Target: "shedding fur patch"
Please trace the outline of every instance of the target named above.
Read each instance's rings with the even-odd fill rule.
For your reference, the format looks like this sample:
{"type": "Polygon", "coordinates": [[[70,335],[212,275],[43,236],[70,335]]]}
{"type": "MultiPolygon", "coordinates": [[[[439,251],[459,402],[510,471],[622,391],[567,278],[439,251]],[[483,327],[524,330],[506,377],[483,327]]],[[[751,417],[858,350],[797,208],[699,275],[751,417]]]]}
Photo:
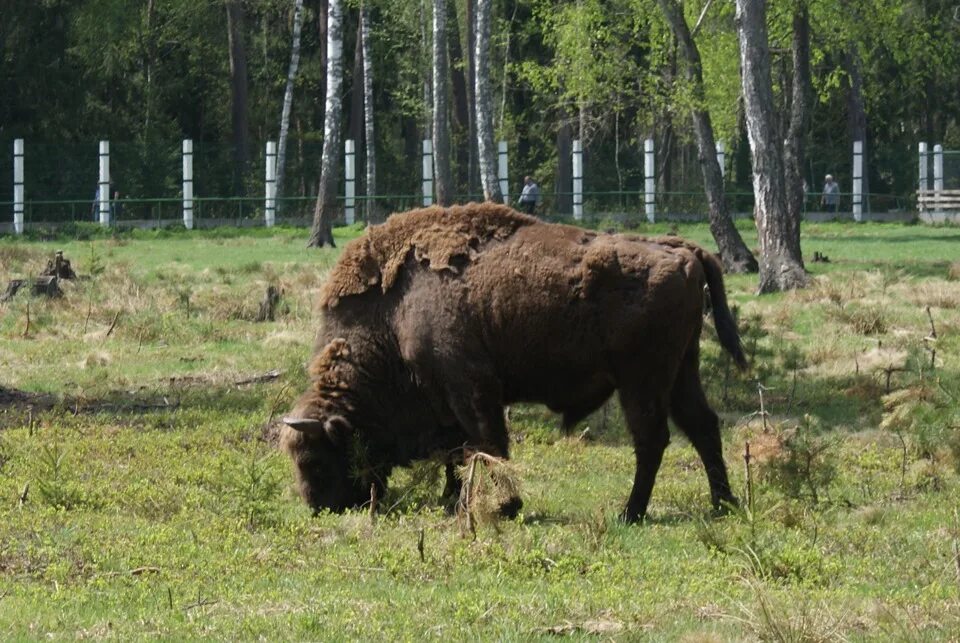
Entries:
{"type": "Polygon", "coordinates": [[[370,227],[365,235],[349,243],[321,290],[320,303],[323,307],[335,307],[341,298],[364,293],[377,285],[384,294],[395,284],[409,256],[431,270],[458,274],[487,243],[508,239],[519,227],[541,224],[536,218],[522,214],[504,205],[489,203],[471,203],[447,208],[435,206],[392,215],[384,224],[370,227]]]}

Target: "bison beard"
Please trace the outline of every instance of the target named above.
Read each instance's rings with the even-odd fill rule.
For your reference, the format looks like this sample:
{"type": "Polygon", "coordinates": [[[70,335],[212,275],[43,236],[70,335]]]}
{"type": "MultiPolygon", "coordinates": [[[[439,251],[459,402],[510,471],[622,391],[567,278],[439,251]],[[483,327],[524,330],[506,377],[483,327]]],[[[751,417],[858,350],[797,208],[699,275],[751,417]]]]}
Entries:
{"type": "MultiPolygon", "coordinates": [[[[626,234],[600,234],[570,226],[544,223],[503,206],[488,203],[418,210],[395,215],[349,245],[326,282],[320,300],[323,322],[310,372],[312,383],[286,419],[281,441],[294,462],[301,496],[313,509],[340,511],[365,502],[373,485],[381,498],[391,469],[421,458],[441,456],[448,464],[448,493],[455,493],[451,464],[465,447],[508,458],[509,441],[503,413],[504,404],[537,401],[562,414],[566,426],[575,424],[617,392],[634,442],[637,472],[623,517],[630,522],[643,518],[668,439],[668,415],[690,439],[705,466],[714,507],[737,502],[731,492],[722,455],[718,419],[706,401],[699,377],[699,344],[706,284],[720,341],[739,366],[746,364],[736,327],[726,302],[720,264],[712,254],[677,237],[652,239],[626,234]]],[[[521,502],[513,498],[503,510],[515,514],[521,502]]]]}

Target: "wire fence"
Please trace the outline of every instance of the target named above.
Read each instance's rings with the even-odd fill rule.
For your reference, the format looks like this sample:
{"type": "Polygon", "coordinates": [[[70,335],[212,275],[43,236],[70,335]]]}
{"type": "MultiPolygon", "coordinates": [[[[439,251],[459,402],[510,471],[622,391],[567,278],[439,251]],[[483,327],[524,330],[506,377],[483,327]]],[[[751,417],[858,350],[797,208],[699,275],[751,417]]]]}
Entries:
{"type": "MultiPolygon", "coordinates": [[[[179,197],[161,198],[120,198],[110,200],[109,225],[120,228],[157,228],[183,225],[183,200],[179,197]]],[[[261,197],[193,197],[193,220],[196,227],[228,225],[243,227],[265,225],[265,199],[261,197]]],[[[99,203],[88,199],[26,200],[24,204],[24,228],[29,229],[67,223],[99,223],[99,203]]],[[[630,224],[647,221],[643,192],[626,192],[583,192],[583,220],[589,223],[608,221],[630,224]]],[[[707,220],[708,207],[703,192],[669,192],[657,194],[654,208],[656,220],[707,220]]],[[[381,223],[389,214],[423,206],[422,194],[355,197],[355,221],[381,223]]],[[[297,226],[310,225],[315,205],[315,195],[277,198],[275,220],[277,224],[297,226]]],[[[865,198],[867,218],[873,213],[879,215],[909,215],[915,211],[915,197],[905,196],[870,194],[865,198]]],[[[545,194],[534,212],[546,220],[569,220],[573,218],[567,207],[573,193],[545,194]]],[[[810,218],[851,218],[852,194],[841,193],[837,212],[828,212],[821,206],[819,194],[806,195],[803,212],[810,218]]],[[[726,193],[728,211],[736,217],[752,217],[753,194],[744,192],[726,193]]],[[[332,224],[343,225],[346,221],[345,198],[338,197],[339,209],[332,224]]],[[[463,194],[455,197],[456,203],[482,199],[482,194],[463,194]]],[[[0,202],[0,211],[10,213],[7,223],[12,221],[13,201],[0,202]]]]}

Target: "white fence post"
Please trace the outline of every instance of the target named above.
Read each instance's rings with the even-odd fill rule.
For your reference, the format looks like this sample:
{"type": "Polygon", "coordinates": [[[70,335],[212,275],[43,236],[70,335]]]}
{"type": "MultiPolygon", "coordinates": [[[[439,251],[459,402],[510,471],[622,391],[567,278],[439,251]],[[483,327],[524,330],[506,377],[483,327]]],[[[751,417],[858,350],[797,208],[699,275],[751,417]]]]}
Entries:
{"type": "Polygon", "coordinates": [[[345,139],[345,217],[347,225],[352,225],[355,221],[355,205],[356,183],[355,161],[356,157],[355,150],[355,141],[352,139],[345,139]]]}
{"type": "Polygon", "coordinates": [[[433,152],[432,139],[424,139],[422,143],[422,184],[423,206],[430,206],[433,202],[433,152]]]}
{"type": "Polygon", "coordinates": [[[24,228],[24,139],[15,139],[13,155],[14,157],[14,174],[13,178],[14,198],[13,210],[14,220],[14,229],[16,234],[23,234],[24,228]]]}
{"type": "Polygon", "coordinates": [[[936,209],[938,213],[942,211],[940,203],[941,194],[944,188],[943,173],[943,147],[940,143],[933,146],[933,183],[934,197],[938,205],[936,209]]]}
{"type": "Polygon", "coordinates": [[[725,143],[721,140],[716,141],[716,156],[721,172],[721,178],[725,177],[725,143]]]}
{"type": "Polygon", "coordinates": [[[109,141],[101,140],[99,143],[99,174],[98,191],[99,213],[99,223],[103,226],[108,226],[110,222],[110,174],[109,151],[109,141]]]}
{"type": "Polygon", "coordinates": [[[645,193],[644,198],[646,219],[651,223],[655,223],[655,167],[654,144],[653,139],[646,139],[644,143],[645,161],[644,159],[645,193]]]}
{"type": "Polygon", "coordinates": [[[928,146],[926,142],[919,142],[918,148],[919,158],[919,174],[918,176],[919,182],[918,191],[925,191],[929,189],[928,172],[928,146]]]}
{"type": "Polygon", "coordinates": [[[863,196],[862,191],[863,179],[863,141],[854,141],[853,146],[853,171],[852,194],[852,213],[855,221],[862,222],[862,212],[863,196]]]}
{"type": "Polygon", "coordinates": [[[277,143],[274,141],[266,141],[265,160],[265,227],[271,227],[275,224],[276,210],[276,180],[277,158],[277,143]]]}
{"type": "Polygon", "coordinates": [[[510,204],[509,189],[508,166],[508,147],[506,141],[498,141],[498,177],[502,196],[504,204],[510,204]]]}
{"type": "Polygon", "coordinates": [[[572,164],[573,168],[572,185],[572,195],[573,215],[575,220],[580,221],[583,217],[583,160],[582,141],[578,139],[573,140],[572,155],[572,164]]]}
{"type": "Polygon", "coordinates": [[[185,228],[189,230],[194,227],[193,198],[193,143],[192,139],[184,139],[182,142],[182,199],[183,221],[185,228]]]}

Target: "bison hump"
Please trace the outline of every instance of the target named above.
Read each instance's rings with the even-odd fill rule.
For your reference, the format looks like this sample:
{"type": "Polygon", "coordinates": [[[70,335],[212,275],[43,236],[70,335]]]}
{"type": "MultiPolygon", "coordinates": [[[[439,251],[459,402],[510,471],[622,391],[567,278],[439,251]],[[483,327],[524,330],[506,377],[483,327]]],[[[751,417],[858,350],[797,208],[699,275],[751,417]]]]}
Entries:
{"type": "Polygon", "coordinates": [[[463,206],[425,208],[392,215],[384,224],[369,227],[365,235],[348,244],[321,291],[321,306],[333,308],[344,297],[362,294],[377,286],[384,294],[392,288],[405,268],[409,257],[417,264],[434,271],[457,275],[490,243],[508,239],[520,227],[540,224],[537,219],[519,213],[506,206],[490,203],[471,203],[463,206]]]}

